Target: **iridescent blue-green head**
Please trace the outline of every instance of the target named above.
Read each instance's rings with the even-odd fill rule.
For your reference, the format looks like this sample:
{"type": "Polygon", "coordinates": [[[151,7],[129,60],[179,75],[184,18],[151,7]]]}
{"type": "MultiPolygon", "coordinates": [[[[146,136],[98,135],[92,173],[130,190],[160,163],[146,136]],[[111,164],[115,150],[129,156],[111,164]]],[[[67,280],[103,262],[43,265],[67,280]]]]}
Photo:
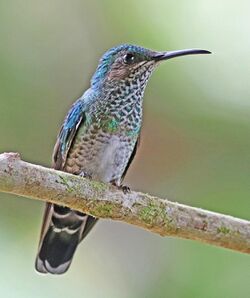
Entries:
{"type": "Polygon", "coordinates": [[[106,86],[113,87],[111,86],[116,86],[122,83],[143,84],[145,85],[155,67],[163,61],[176,57],[187,55],[200,54],[206,54],[211,53],[207,50],[195,49],[189,49],[174,51],[159,52],[134,45],[124,44],[119,46],[112,48],[105,53],[100,60],[99,64],[95,73],[92,78],[91,83],[92,88],[97,89],[106,86]]]}

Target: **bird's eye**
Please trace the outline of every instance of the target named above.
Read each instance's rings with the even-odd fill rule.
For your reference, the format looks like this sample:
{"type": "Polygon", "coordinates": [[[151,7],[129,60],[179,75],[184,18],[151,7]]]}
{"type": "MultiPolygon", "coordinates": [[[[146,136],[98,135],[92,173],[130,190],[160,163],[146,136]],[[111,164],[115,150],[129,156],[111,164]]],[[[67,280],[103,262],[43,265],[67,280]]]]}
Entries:
{"type": "Polygon", "coordinates": [[[133,63],[135,59],[135,57],[132,53],[128,53],[124,55],[123,60],[124,58],[124,63],[129,64],[133,63]]]}

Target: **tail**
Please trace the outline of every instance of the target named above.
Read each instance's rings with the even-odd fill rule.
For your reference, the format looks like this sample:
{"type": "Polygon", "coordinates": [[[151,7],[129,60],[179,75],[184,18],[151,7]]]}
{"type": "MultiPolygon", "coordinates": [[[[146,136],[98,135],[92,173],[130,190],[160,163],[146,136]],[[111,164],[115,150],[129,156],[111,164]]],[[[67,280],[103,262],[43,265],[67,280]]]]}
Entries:
{"type": "Polygon", "coordinates": [[[98,220],[93,217],[77,211],[74,211],[68,208],[48,203],[46,206],[40,240],[38,253],[35,266],[37,271],[41,273],[61,274],[67,271],[70,265],[77,246],[80,242],[89,232],[96,222],[98,220]]]}

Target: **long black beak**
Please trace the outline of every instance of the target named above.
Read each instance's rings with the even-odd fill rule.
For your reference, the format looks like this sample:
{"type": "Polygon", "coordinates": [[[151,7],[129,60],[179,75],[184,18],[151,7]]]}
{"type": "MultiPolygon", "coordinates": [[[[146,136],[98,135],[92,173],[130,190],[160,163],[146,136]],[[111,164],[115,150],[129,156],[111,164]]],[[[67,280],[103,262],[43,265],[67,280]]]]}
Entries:
{"type": "Polygon", "coordinates": [[[197,49],[183,49],[185,50],[180,50],[164,52],[160,52],[153,56],[153,59],[156,61],[166,60],[169,59],[181,56],[187,55],[204,54],[211,54],[211,52],[207,50],[197,49]]]}

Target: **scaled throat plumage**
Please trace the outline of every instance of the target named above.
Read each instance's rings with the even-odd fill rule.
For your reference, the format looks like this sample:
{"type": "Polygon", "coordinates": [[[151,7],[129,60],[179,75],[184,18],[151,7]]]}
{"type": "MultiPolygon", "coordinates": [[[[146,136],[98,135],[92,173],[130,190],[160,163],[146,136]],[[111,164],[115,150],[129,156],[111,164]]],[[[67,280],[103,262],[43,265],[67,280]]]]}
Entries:
{"type": "MultiPolygon", "coordinates": [[[[120,186],[125,175],[135,155],[138,143],[142,120],[142,100],[147,81],[154,69],[161,61],[182,55],[208,53],[203,50],[187,50],[168,52],[157,52],[133,45],[122,45],[111,49],[104,54],[91,81],[91,87],[72,106],[65,119],[58,136],[53,155],[53,168],[77,175],[84,175],[94,179],[120,186]]],[[[65,272],[69,267],[78,244],[88,233],[97,221],[94,217],[66,208],[51,204],[47,204],[45,212],[36,264],[37,271],[44,273],[60,274],[65,272]]]]}

